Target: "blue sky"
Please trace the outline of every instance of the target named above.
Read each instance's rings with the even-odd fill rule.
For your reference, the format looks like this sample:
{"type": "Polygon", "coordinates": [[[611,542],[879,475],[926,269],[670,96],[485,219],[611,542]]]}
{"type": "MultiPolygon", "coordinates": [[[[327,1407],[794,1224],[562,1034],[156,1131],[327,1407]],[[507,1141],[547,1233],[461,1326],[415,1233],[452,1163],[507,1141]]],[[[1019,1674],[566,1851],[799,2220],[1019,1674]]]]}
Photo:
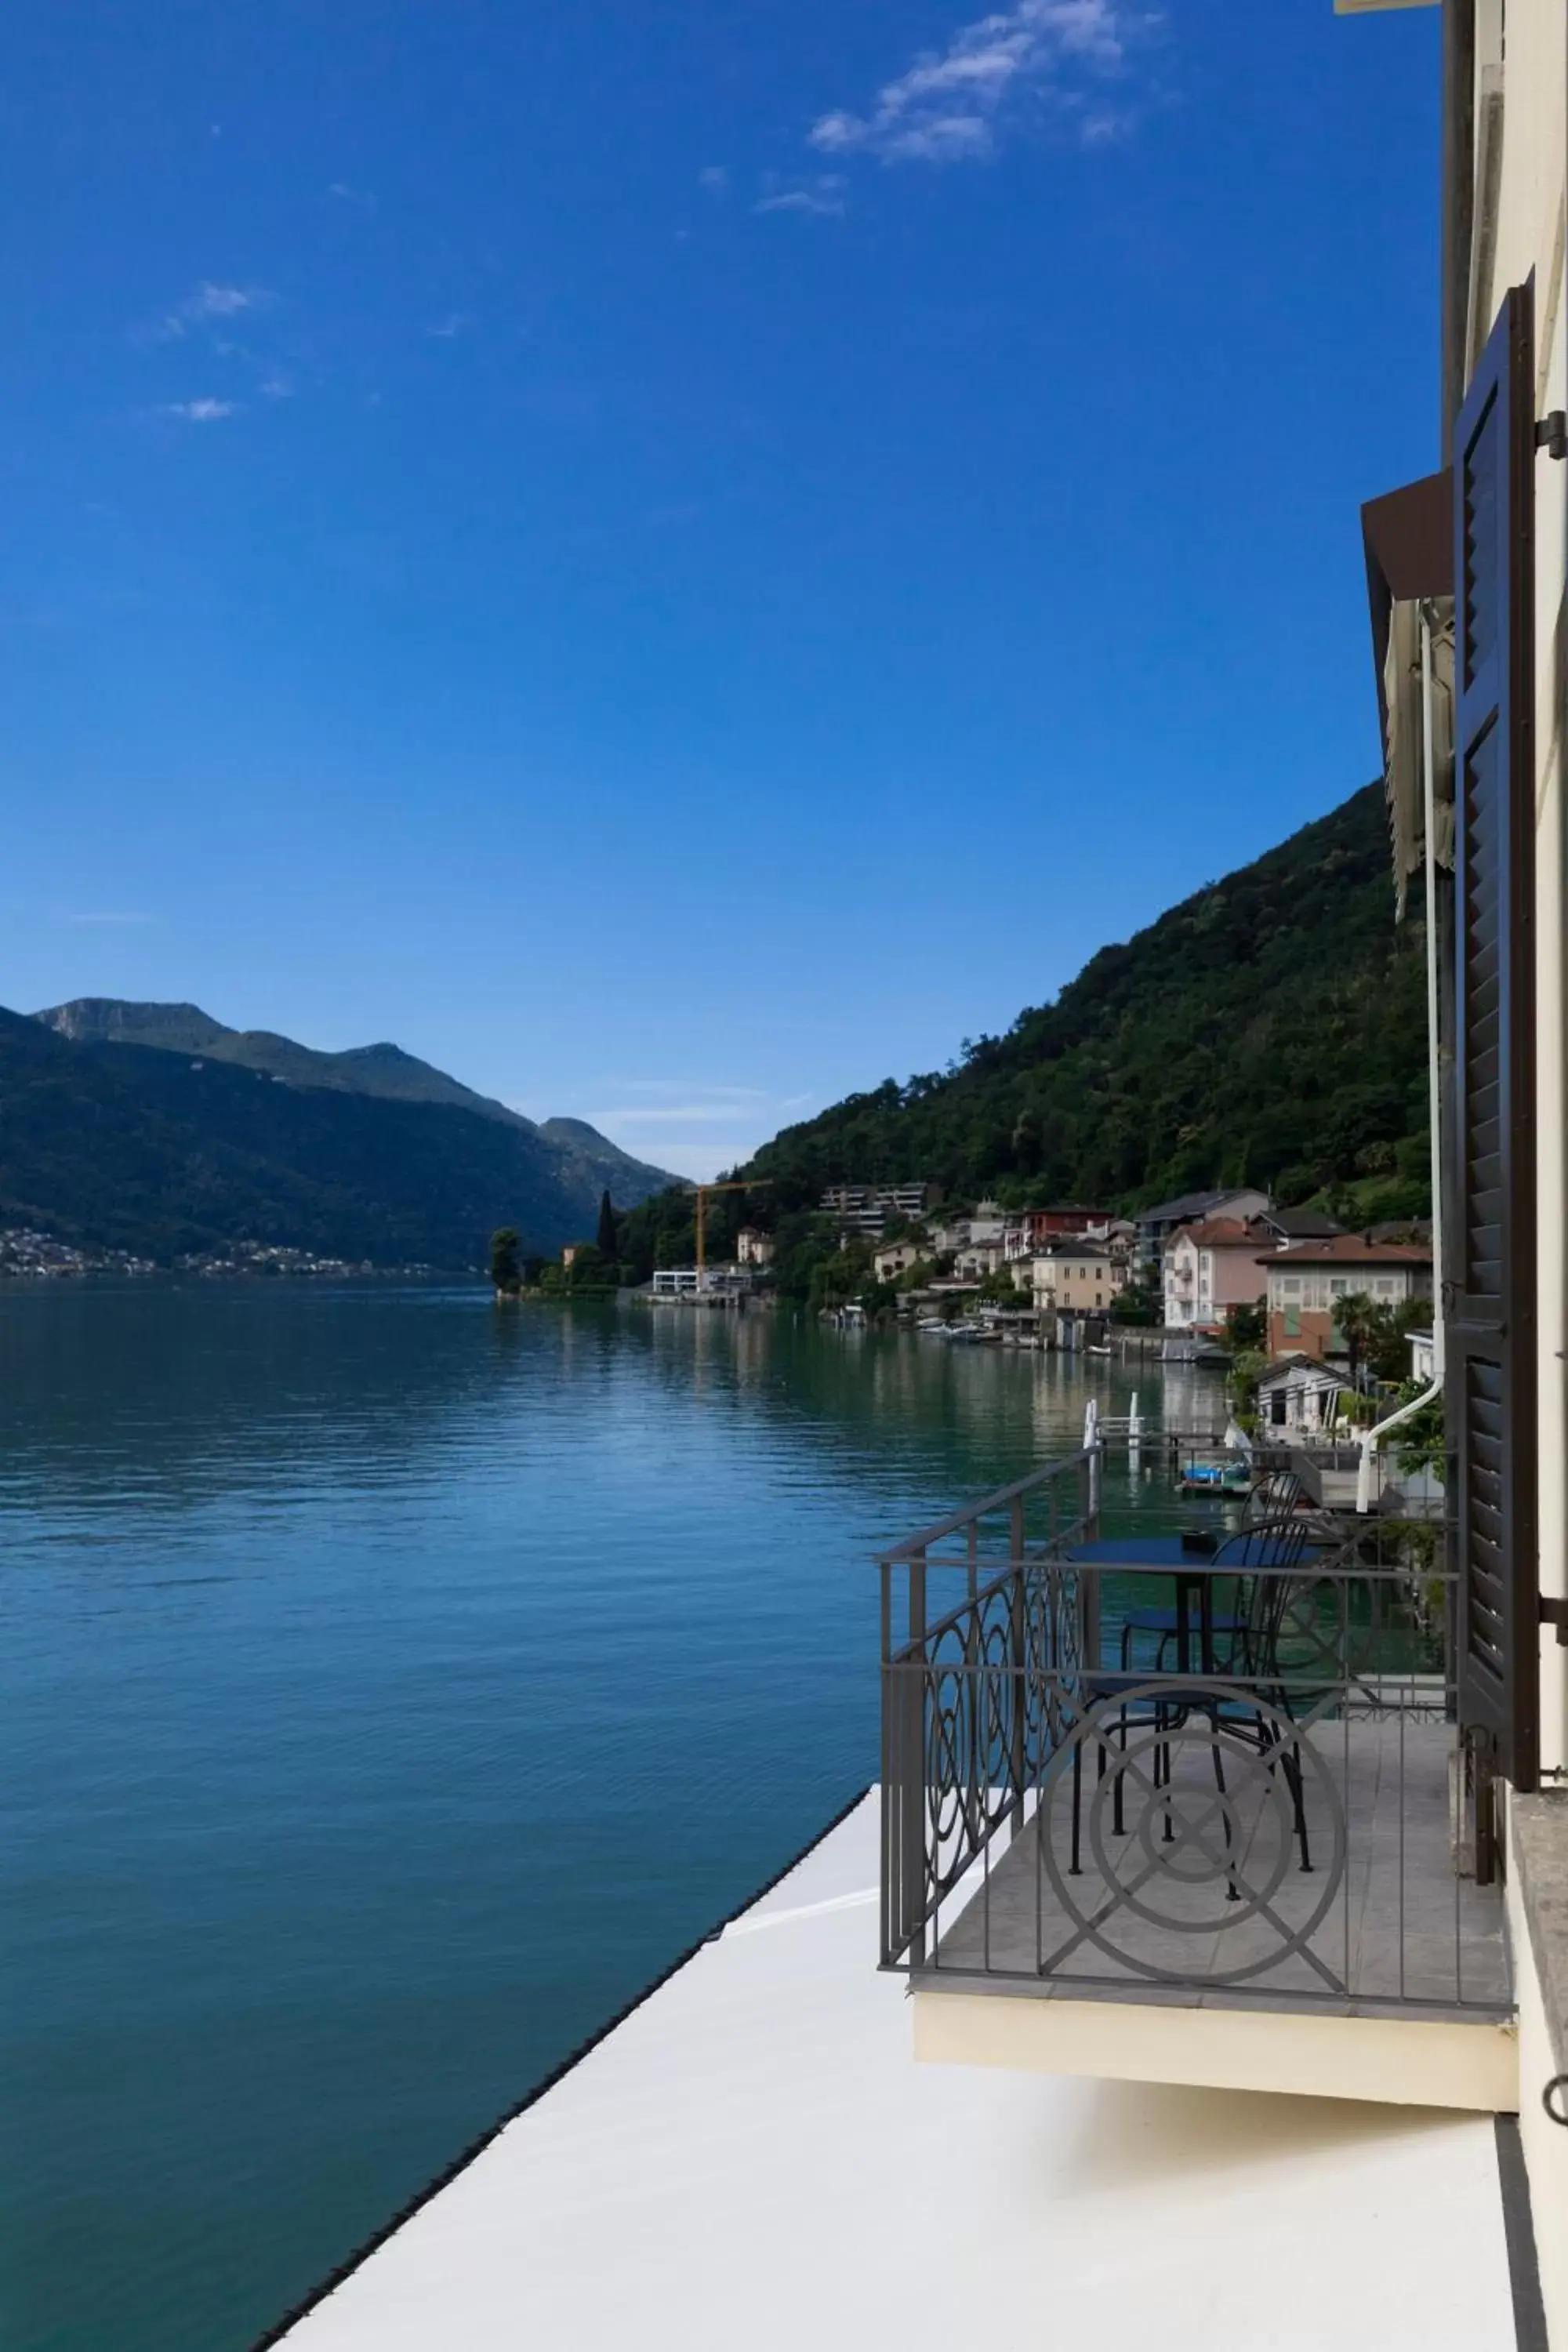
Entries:
{"type": "Polygon", "coordinates": [[[1357,503],[1436,463],[1436,9],[1336,21],[1328,0],[1173,0],[1157,13],[1111,0],[1022,0],[984,18],[944,0],[585,0],[551,8],[507,0],[73,0],[11,16],[0,40],[0,657],[1,1001],[24,1010],[80,993],[193,999],[221,1018],[332,1047],[389,1036],[538,1116],[570,1111],[664,1165],[703,1173],[846,1090],[927,1068],[1054,992],[1090,952],[1339,801],[1377,767],[1357,503]]]}

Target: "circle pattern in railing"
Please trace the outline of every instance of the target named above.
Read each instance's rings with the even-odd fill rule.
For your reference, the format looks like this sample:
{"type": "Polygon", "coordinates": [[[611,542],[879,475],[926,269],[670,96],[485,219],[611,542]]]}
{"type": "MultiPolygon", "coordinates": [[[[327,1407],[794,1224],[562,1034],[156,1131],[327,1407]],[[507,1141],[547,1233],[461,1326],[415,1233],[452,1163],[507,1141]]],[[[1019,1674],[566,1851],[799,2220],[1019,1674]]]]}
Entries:
{"type": "MultiPolygon", "coordinates": [[[[1065,1958],[1088,1947],[1124,1972],[1158,1981],[1238,1982],[1258,1977],[1308,1950],[1342,1889],[1347,1833],[1339,1788],[1318,1748],[1292,1718],[1248,1687],[1218,1685],[1199,1696],[1152,1682],[1100,1700],[1072,1727],[1045,1781],[1037,1825],[1043,1869],[1068,1929],[1061,1942],[1065,1958]]],[[[1309,1961],[1321,1978],[1321,1955],[1309,1961]]]]}

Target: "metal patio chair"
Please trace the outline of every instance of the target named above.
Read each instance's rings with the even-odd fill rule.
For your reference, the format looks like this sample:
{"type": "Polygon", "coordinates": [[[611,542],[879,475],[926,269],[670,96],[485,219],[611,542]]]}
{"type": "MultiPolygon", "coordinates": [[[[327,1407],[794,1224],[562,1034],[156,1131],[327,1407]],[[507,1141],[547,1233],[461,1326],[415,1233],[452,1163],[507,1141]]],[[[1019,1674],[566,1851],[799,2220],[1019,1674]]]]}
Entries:
{"type": "MultiPolygon", "coordinates": [[[[1129,1637],[1135,1625],[1160,1634],[1152,1676],[1167,1674],[1169,1649],[1180,1637],[1177,1611],[1131,1612],[1122,1630],[1122,1668],[1090,1672],[1080,1684],[1085,1711],[1121,1699],[1113,1727],[1108,1722],[1097,1742],[1097,1780],[1116,1769],[1112,1799],[1112,1832],[1125,1835],[1124,1778],[1114,1763],[1117,1749],[1125,1755],[1131,1730],[1152,1727],[1153,1787],[1170,1786],[1173,1738],[1193,1714],[1203,1714],[1211,1725],[1210,1750],[1218,1795],[1226,1796],[1220,1734],[1258,1744],[1260,1757],[1285,1772],[1303,1871],[1311,1868],[1299,1744],[1279,1732],[1279,1718],[1293,1722],[1289,1688],[1279,1660],[1280,1637],[1308,1547],[1309,1528],[1300,1515],[1257,1521],[1219,1544],[1205,1566],[1206,1578],[1236,1577],[1234,1609],[1217,1615],[1210,1603],[1204,1615],[1205,1653],[1196,1684],[1184,1679],[1169,1691],[1150,1690],[1151,1670],[1129,1664],[1129,1637]]],[[[1073,1740],[1071,1873],[1080,1872],[1082,1738],[1073,1740]]],[[[1163,1836],[1169,1843],[1173,1832],[1167,1813],[1163,1836]]],[[[1224,1817],[1227,1848],[1230,1836],[1228,1812],[1224,1817]]]]}

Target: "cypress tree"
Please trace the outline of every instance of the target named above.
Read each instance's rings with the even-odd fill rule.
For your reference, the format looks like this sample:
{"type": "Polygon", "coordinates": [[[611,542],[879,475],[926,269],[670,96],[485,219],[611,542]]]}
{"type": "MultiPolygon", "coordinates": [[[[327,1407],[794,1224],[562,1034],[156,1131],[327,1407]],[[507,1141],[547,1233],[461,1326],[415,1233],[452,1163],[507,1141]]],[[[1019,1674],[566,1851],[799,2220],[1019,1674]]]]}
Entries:
{"type": "Polygon", "coordinates": [[[513,1294],[521,1288],[522,1276],[520,1251],[520,1236],[514,1228],[500,1228],[492,1234],[490,1247],[490,1278],[498,1294],[513,1294]]]}
{"type": "Polygon", "coordinates": [[[603,1259],[608,1264],[615,1263],[618,1253],[616,1221],[609,1190],[603,1191],[599,1210],[596,1240],[596,1245],[603,1259]]]}

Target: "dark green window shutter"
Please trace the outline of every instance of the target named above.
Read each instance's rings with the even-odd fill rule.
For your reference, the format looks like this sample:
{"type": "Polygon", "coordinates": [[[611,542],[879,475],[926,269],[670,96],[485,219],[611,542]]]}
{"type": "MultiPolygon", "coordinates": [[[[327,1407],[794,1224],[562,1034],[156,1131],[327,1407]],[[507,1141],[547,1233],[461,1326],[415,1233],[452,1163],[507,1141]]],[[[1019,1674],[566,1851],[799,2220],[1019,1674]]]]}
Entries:
{"type": "Polygon", "coordinates": [[[1458,1457],[1457,1537],[1460,1571],[1459,1708],[1462,1724],[1484,1737],[1496,1768],[1522,1790],[1536,1786],[1539,1762],[1539,1646],[1536,1507],[1532,646],[1533,349],[1531,288],[1510,289],[1464,401],[1455,436],[1457,645],[1457,909],[1454,1097],[1450,1129],[1455,1167],[1447,1207],[1444,1268],[1450,1443],[1458,1457]]]}

